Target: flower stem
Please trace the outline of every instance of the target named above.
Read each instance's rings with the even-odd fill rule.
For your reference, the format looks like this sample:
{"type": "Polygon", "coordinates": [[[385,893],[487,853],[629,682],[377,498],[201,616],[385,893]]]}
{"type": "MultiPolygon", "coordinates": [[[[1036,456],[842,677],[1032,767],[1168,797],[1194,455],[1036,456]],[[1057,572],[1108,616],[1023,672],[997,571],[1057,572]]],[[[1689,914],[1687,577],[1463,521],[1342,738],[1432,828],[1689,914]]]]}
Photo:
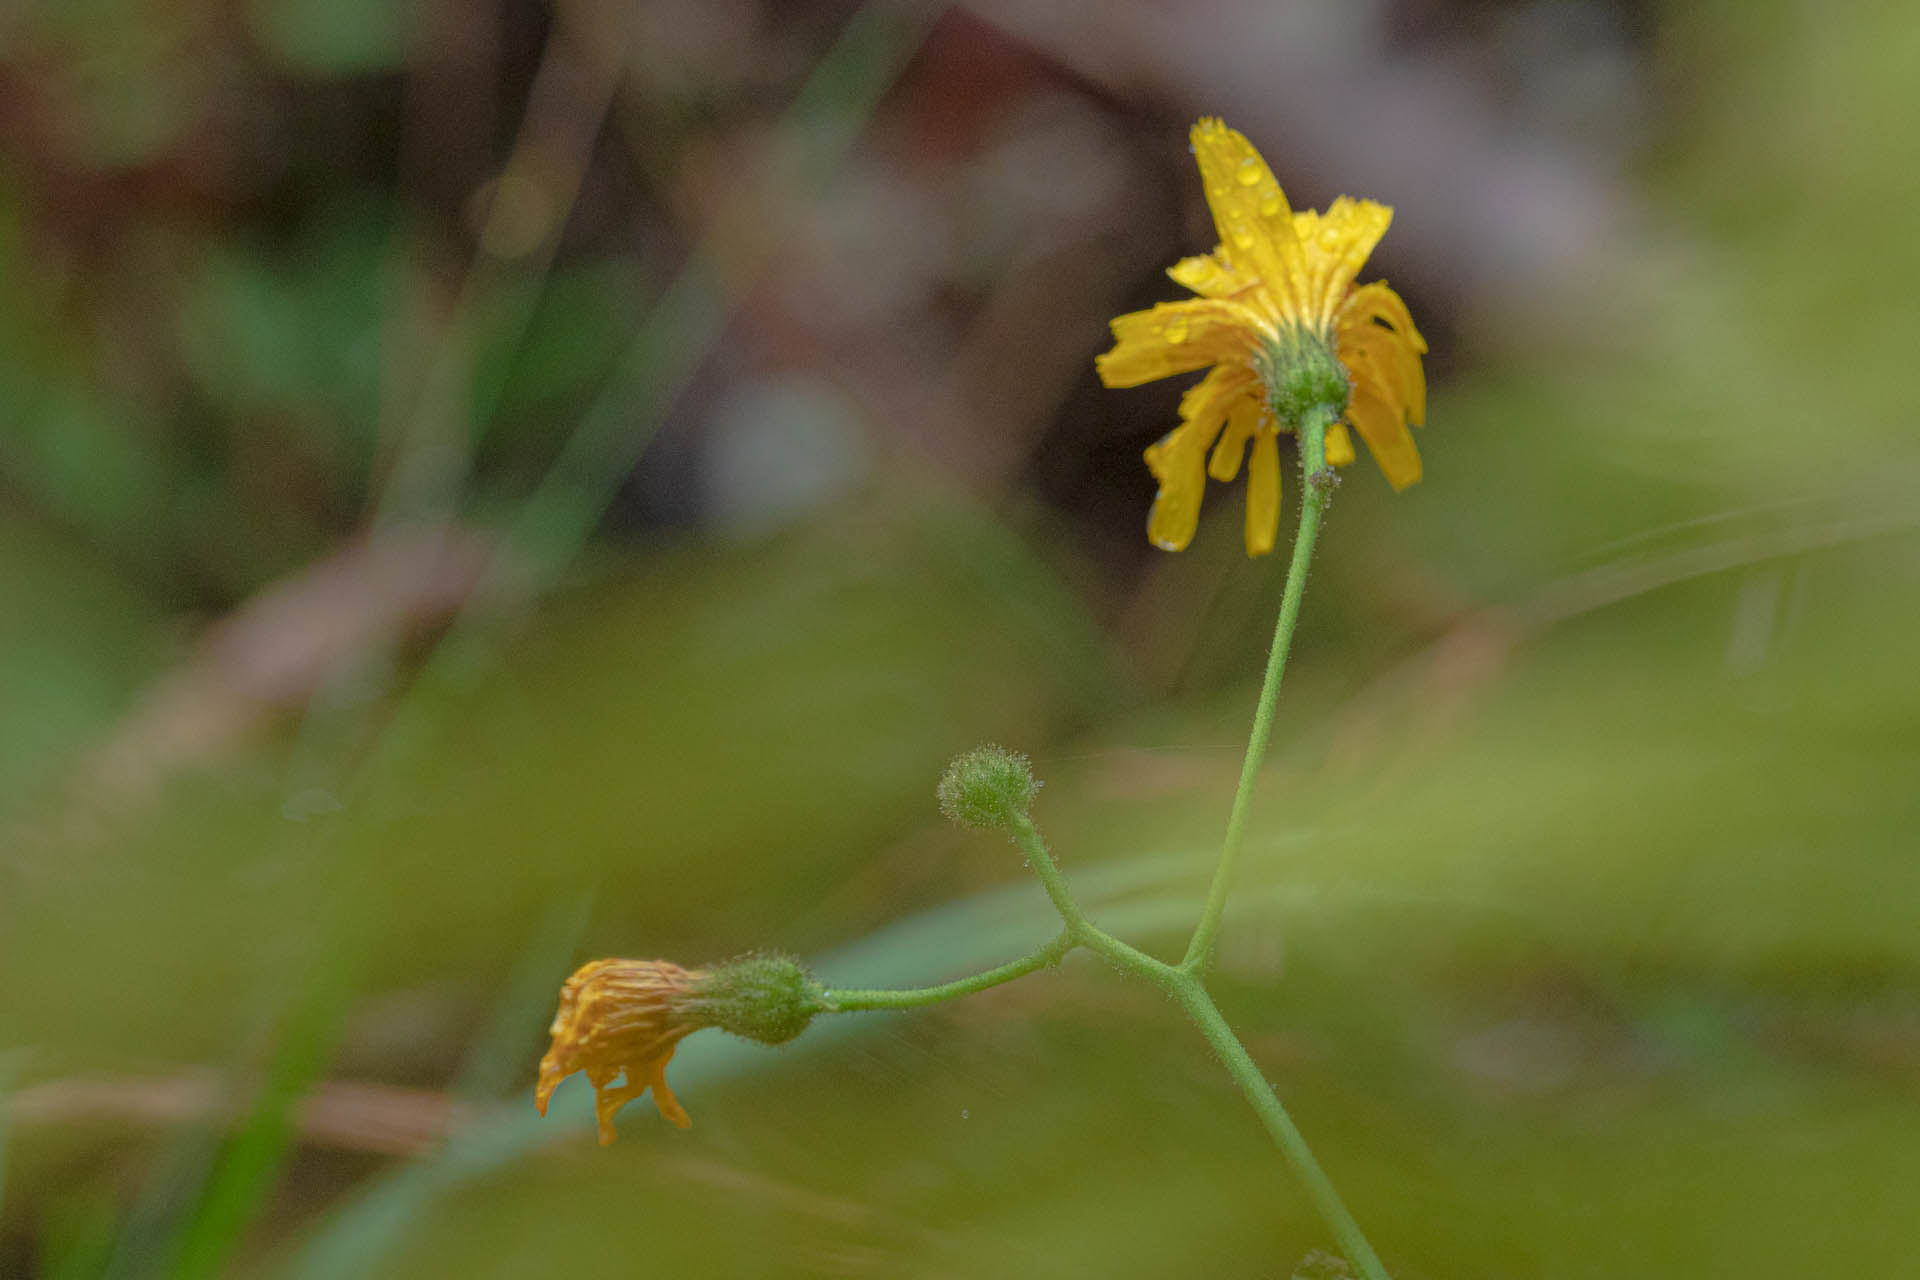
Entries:
{"type": "Polygon", "coordinates": [[[1240,849],[1243,844],[1254,788],[1270,742],[1276,703],[1298,615],[1321,518],[1332,491],[1324,456],[1324,433],[1333,415],[1324,405],[1306,414],[1298,432],[1304,481],[1299,527],[1245,758],[1229,817],[1227,830],[1204,910],[1179,968],[1189,973],[1203,973],[1210,961],[1240,849]]]}
{"type": "Polygon", "coordinates": [[[966,996],[1009,982],[1056,963],[1074,944],[1071,933],[1063,932],[1051,942],[1020,958],[984,972],[936,986],[911,989],[829,989],[824,993],[830,1012],[912,1009],[966,996]]]}
{"type": "Polygon", "coordinates": [[[1036,827],[1023,812],[1008,818],[1007,825],[1066,927],[1055,939],[1032,953],[991,970],[939,986],[896,991],[839,989],[826,991],[830,1010],[907,1009],[972,994],[1057,963],[1066,953],[1081,945],[1173,994],[1214,1049],[1272,1137],[1346,1255],[1365,1280],[1389,1280],[1388,1273],[1274,1091],[1203,986],[1238,857],[1244,841],[1252,796],[1271,738],[1275,708],[1321,520],[1336,479],[1325,461],[1324,433],[1336,415],[1336,407],[1322,404],[1306,412],[1297,425],[1303,480],[1299,527],[1250,737],[1223,844],[1205,906],[1180,965],[1170,965],[1101,930],[1081,911],[1036,827]]]}
{"type": "Polygon", "coordinates": [[[1173,994],[1210,1043],[1307,1190],[1320,1215],[1364,1280],[1390,1280],[1369,1243],[1279,1100],[1206,991],[1201,974],[1191,967],[1170,965],[1096,927],[1078,906],[1036,826],[1023,814],[1009,819],[1009,827],[1066,927],[1053,940],[1025,956],[978,974],[933,987],[909,989],[828,989],[824,994],[827,1012],[912,1009],[974,994],[1055,964],[1075,947],[1084,947],[1173,994]]]}
{"type": "Polygon", "coordinates": [[[1067,926],[1068,935],[1078,940],[1093,927],[1072,897],[1064,878],[1051,856],[1037,828],[1025,814],[1015,814],[1009,821],[1013,837],[1027,858],[1029,866],[1040,880],[1056,910],[1067,926]]]}
{"type": "Polygon", "coordinates": [[[1034,824],[1024,815],[1017,815],[1011,821],[1013,836],[1027,856],[1029,865],[1041,881],[1066,926],[1065,937],[1071,946],[1084,946],[1149,979],[1163,982],[1177,973],[1174,968],[1106,932],[1093,924],[1073,899],[1064,879],[1034,824]]]}
{"type": "Polygon", "coordinates": [[[1184,973],[1167,984],[1221,1059],[1310,1196],[1342,1250],[1364,1280],[1391,1280],[1355,1219],[1270,1086],[1197,977],[1184,973]]]}

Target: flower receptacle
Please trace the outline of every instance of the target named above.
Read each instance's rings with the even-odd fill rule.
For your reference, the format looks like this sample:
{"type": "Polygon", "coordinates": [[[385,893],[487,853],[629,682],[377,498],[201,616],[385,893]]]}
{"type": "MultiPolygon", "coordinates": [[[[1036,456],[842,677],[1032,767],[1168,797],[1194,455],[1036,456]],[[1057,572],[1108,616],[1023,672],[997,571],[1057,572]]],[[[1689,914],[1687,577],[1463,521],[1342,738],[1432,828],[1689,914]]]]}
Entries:
{"type": "Polygon", "coordinates": [[[717,965],[700,975],[684,998],[689,1013],[700,1022],[763,1044],[780,1044],[792,1040],[804,1031],[814,1016],[830,1008],[823,988],[796,959],[779,953],[757,953],[717,965]]]}
{"type": "Polygon", "coordinates": [[[1329,339],[1300,326],[1288,326],[1276,338],[1265,341],[1255,351],[1251,363],[1267,393],[1268,404],[1283,431],[1295,431],[1315,412],[1325,413],[1328,421],[1337,421],[1346,410],[1351,393],[1352,381],[1329,339]]]}

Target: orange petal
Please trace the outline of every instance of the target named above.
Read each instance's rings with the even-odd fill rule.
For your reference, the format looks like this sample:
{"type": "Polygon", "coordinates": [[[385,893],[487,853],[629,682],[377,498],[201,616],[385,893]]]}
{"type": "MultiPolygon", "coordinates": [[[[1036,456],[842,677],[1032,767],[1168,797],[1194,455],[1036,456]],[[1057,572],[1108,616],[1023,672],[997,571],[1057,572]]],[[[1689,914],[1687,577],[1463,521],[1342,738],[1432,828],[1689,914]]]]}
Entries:
{"type": "Polygon", "coordinates": [[[689,1129],[692,1123],[690,1117],[675,1097],[667,1082],[665,1070],[670,1054],[657,1060],[653,1065],[649,1079],[657,1108],[663,1117],[681,1129],[689,1129]]]}
{"type": "Polygon", "coordinates": [[[617,1134],[613,1121],[614,1114],[627,1103],[642,1095],[649,1085],[644,1080],[636,1084],[630,1078],[620,1085],[595,1083],[595,1106],[598,1140],[601,1146],[611,1145],[615,1141],[617,1134]]]}

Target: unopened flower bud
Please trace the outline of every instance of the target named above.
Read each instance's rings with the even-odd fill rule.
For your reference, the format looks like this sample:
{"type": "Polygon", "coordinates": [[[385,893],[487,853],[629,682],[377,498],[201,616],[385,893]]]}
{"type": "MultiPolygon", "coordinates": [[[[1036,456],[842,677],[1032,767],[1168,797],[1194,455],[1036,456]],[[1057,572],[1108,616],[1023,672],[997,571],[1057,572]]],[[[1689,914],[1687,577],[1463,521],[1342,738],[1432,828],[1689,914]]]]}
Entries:
{"type": "Polygon", "coordinates": [[[1033,775],[1028,758],[998,745],[986,745],[957,757],[949,766],[937,789],[940,810],[951,820],[964,826],[1001,828],[1026,815],[1040,785],[1033,775]]]}

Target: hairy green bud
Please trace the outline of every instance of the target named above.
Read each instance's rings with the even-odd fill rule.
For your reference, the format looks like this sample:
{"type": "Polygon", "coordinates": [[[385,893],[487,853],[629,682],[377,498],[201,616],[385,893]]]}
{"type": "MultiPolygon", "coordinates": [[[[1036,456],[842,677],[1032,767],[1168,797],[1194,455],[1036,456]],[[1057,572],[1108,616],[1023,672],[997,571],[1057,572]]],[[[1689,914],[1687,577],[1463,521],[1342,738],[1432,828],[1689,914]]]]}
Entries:
{"type": "Polygon", "coordinates": [[[682,1002],[690,1018],[764,1044],[782,1044],[800,1035],[814,1015],[828,1009],[823,987],[792,957],[777,953],[757,953],[716,965],[694,978],[682,1002]]]}
{"type": "Polygon", "coordinates": [[[937,795],[942,813],[955,823],[974,828],[1001,828],[1026,815],[1041,783],[1034,779],[1028,757],[991,743],[966,753],[952,761],[938,786],[937,795]]]}

